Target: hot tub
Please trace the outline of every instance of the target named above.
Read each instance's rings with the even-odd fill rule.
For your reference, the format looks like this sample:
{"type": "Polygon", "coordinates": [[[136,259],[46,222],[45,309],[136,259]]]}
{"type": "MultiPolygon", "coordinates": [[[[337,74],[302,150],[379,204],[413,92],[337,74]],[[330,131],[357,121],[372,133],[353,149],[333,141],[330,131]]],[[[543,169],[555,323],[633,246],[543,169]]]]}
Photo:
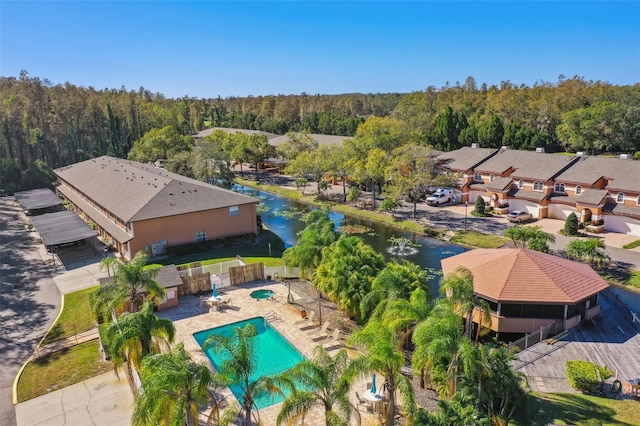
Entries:
{"type": "Polygon", "coordinates": [[[272,290],[264,289],[259,289],[261,290],[256,290],[250,293],[251,297],[257,300],[267,299],[272,298],[275,294],[276,293],[272,290]]]}

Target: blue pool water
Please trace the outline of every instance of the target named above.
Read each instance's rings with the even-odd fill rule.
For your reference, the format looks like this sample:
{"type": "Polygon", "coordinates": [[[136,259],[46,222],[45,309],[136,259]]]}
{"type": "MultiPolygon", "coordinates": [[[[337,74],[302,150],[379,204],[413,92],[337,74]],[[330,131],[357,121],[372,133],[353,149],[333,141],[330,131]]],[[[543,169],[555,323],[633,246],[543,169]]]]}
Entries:
{"type": "MultiPolygon", "coordinates": [[[[247,324],[252,324],[256,327],[255,346],[255,351],[257,362],[257,366],[254,373],[250,378],[252,382],[263,376],[276,375],[296,365],[304,359],[303,355],[276,330],[265,321],[263,317],[256,317],[250,319],[194,333],[193,336],[201,347],[206,339],[212,334],[229,336],[233,336],[233,329],[237,327],[243,327],[247,324]]],[[[205,352],[213,365],[218,371],[223,361],[229,358],[228,352],[222,350],[215,355],[212,348],[205,352]]],[[[258,410],[283,401],[282,396],[277,395],[273,397],[262,397],[255,400],[258,410]]],[[[231,385],[230,389],[241,403],[241,389],[236,385],[231,385]]]]}

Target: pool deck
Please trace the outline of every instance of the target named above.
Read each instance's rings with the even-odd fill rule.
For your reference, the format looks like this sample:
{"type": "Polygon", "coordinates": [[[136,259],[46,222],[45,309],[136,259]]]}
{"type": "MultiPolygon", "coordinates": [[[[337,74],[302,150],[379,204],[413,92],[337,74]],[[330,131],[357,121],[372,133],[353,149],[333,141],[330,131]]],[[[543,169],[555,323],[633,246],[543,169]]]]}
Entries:
{"type": "MultiPolygon", "coordinates": [[[[307,358],[311,358],[315,347],[322,344],[333,354],[345,344],[330,346],[331,337],[320,339],[316,338],[319,328],[301,322],[301,317],[286,303],[288,288],[278,282],[268,281],[260,281],[250,284],[219,289],[219,292],[223,299],[231,299],[230,307],[221,310],[209,309],[201,305],[200,299],[194,296],[182,296],[178,307],[157,314],[158,316],[172,319],[176,330],[175,343],[183,343],[185,348],[196,362],[204,362],[211,365],[206,355],[193,337],[193,333],[259,316],[271,317],[275,313],[276,319],[269,322],[307,358]],[[249,294],[257,289],[269,289],[275,292],[274,299],[258,300],[251,298],[249,294]]],[[[260,420],[265,424],[274,425],[282,403],[259,410],[260,420]]],[[[324,413],[315,408],[305,418],[305,425],[324,425],[324,413]]],[[[363,425],[378,424],[372,414],[361,412],[363,425]]],[[[364,378],[361,383],[355,384],[349,398],[355,401],[355,391],[364,392],[366,386],[364,378]]],[[[220,394],[235,400],[229,388],[225,388],[220,394]]]]}

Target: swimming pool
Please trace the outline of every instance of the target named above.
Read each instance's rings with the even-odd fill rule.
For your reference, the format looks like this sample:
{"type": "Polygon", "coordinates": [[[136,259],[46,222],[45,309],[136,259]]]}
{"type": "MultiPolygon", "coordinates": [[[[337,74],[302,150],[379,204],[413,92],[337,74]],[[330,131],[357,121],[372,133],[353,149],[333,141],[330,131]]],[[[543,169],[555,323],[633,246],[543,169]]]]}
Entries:
{"type": "MultiPolygon", "coordinates": [[[[303,355],[262,317],[255,317],[250,319],[194,333],[193,335],[201,348],[206,339],[212,334],[229,336],[233,335],[233,329],[237,327],[243,327],[247,324],[252,324],[256,327],[255,346],[258,363],[254,373],[250,378],[252,382],[263,376],[279,374],[296,365],[304,359],[303,355]]],[[[228,358],[228,354],[223,351],[217,354],[213,354],[213,347],[205,352],[213,366],[218,370],[223,361],[228,358]]],[[[258,409],[267,407],[283,401],[282,396],[277,395],[273,397],[262,397],[255,400],[258,409]]],[[[230,389],[239,401],[241,401],[241,388],[231,384],[230,389]]]]}

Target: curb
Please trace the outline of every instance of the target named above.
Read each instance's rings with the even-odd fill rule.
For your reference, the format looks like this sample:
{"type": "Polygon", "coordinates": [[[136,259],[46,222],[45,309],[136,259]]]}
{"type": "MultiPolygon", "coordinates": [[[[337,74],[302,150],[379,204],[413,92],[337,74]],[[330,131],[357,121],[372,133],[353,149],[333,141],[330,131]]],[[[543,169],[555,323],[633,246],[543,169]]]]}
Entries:
{"type": "MultiPolygon", "coordinates": [[[[17,390],[17,386],[23,372],[27,365],[33,359],[33,353],[23,364],[16,375],[12,387],[12,402],[14,406],[18,404],[17,390]]],[[[58,321],[64,309],[64,295],[61,295],[61,307],[59,313],[50,327],[39,342],[36,345],[36,347],[40,347],[47,335],[56,324],[58,321]]]]}

